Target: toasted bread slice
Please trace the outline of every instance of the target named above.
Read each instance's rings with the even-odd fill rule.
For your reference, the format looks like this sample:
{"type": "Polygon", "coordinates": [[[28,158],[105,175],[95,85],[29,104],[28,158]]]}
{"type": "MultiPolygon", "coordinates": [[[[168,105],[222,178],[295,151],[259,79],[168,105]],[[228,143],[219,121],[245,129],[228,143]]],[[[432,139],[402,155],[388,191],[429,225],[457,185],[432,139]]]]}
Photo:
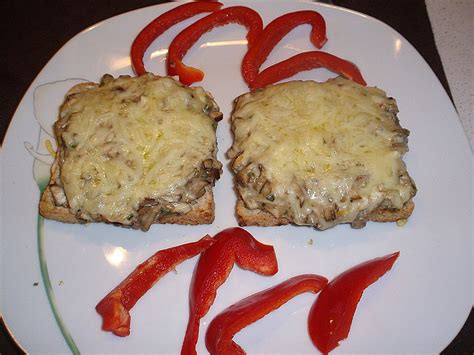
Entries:
{"type": "Polygon", "coordinates": [[[200,88],[185,87],[172,78],[146,74],[139,77],[122,76],[116,79],[106,74],[99,84],[85,83],[77,85],[69,90],[59,112],[59,117],[54,126],[58,149],[51,171],[51,179],[40,200],[39,211],[44,217],[68,223],[104,222],[147,231],[154,223],[193,224],[210,224],[214,219],[214,204],[212,188],[221,173],[222,165],[217,159],[216,123],[223,117],[211,95],[200,88]]]}
{"type": "Polygon", "coordinates": [[[388,222],[403,220],[410,216],[414,207],[412,199],[416,193],[416,186],[408,173],[402,157],[409,150],[407,146],[409,131],[401,127],[397,116],[398,108],[395,100],[378,88],[362,86],[341,77],[322,83],[307,81],[295,81],[274,85],[242,95],[235,100],[231,119],[234,142],[227,154],[232,160],[231,165],[238,194],[236,212],[240,225],[270,226],[290,224],[309,225],[321,230],[348,222],[355,228],[365,227],[367,221],[388,222]]]}

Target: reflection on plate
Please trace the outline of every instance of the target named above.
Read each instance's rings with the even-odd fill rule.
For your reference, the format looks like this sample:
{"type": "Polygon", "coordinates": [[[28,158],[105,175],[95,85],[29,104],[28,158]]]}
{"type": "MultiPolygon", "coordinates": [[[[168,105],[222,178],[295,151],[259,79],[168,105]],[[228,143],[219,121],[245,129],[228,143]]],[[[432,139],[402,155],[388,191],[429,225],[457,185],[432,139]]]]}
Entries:
{"type": "MultiPolygon", "coordinates": [[[[398,100],[401,124],[411,131],[406,163],[419,188],[414,215],[402,229],[392,224],[370,224],[362,231],[341,226],[322,232],[304,227],[247,228],[261,241],[275,246],[280,266],[280,272],[272,278],[250,274],[235,268],[227,282],[220,288],[215,304],[202,322],[198,353],[206,353],[203,337],[207,325],[218,312],[239,299],[301,273],[318,273],[330,278],[359,262],[400,249],[401,257],[392,271],[366,291],[359,305],[349,337],[335,352],[440,352],[461,329],[471,306],[471,173],[471,152],[452,105],[432,71],[408,42],[391,28],[369,17],[327,5],[298,2],[242,2],[258,10],[266,23],[283,13],[304,9],[315,9],[325,17],[328,29],[327,51],[352,61],[358,65],[369,85],[381,87],[398,100]]],[[[18,108],[2,149],[2,170],[0,213],[1,221],[2,296],[1,307],[5,320],[20,344],[31,353],[65,352],[76,348],[82,352],[147,352],[174,353],[179,352],[187,320],[188,288],[196,258],[186,261],[159,282],[132,310],[132,335],[124,339],[100,331],[100,318],[94,311],[95,304],[138,264],[157,250],[191,241],[236,224],[233,209],[232,178],[227,168],[216,186],[216,221],[208,226],[156,225],[147,233],[104,225],[70,225],[37,219],[38,190],[47,182],[51,160],[49,151],[54,148],[51,125],[64,92],[81,78],[98,81],[103,73],[130,74],[129,47],[136,34],[149,21],[176,4],[165,4],[121,15],[94,26],[75,37],[56,54],[35,80],[18,108]]],[[[184,60],[204,70],[206,78],[199,84],[212,93],[228,119],[233,98],[247,91],[238,68],[246,49],[245,30],[238,25],[229,25],[207,33],[190,51],[184,60]]],[[[235,339],[250,353],[306,353],[315,351],[307,335],[306,317],[314,295],[300,295],[278,310],[239,333],[235,339]]],[[[311,48],[308,38],[309,27],[301,26],[288,35],[271,55],[265,66],[311,48]]],[[[157,74],[163,74],[166,49],[174,34],[192,21],[187,21],[176,26],[154,42],[145,55],[147,68],[157,74]]],[[[218,127],[219,160],[227,162],[224,153],[231,144],[229,122],[225,118],[218,127]]],[[[334,75],[324,69],[318,69],[298,74],[295,79],[323,80],[334,75]]]]}

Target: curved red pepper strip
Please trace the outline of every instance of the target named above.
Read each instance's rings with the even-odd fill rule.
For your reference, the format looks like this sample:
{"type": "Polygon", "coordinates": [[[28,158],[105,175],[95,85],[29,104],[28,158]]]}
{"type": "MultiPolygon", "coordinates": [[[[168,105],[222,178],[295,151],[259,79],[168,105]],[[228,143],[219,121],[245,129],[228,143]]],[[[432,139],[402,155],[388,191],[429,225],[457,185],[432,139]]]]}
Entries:
{"type": "Polygon", "coordinates": [[[197,21],[178,34],[171,43],[169,47],[167,59],[167,74],[171,76],[174,75],[179,75],[179,79],[183,84],[188,85],[203,79],[204,74],[201,70],[187,66],[182,63],[182,59],[195,42],[205,33],[218,26],[222,26],[229,23],[237,23],[245,26],[248,30],[247,38],[248,42],[248,47],[250,48],[261,32],[263,27],[263,23],[259,14],[255,11],[247,7],[241,6],[233,6],[215,12],[197,21]]]}
{"type": "Polygon", "coordinates": [[[310,24],[312,27],[310,38],[311,42],[319,49],[323,47],[327,40],[326,33],[326,26],[324,18],[317,11],[298,11],[283,15],[275,19],[266,26],[258,39],[257,44],[249,49],[243,59],[241,69],[244,80],[249,85],[254,81],[258,74],[261,66],[265,61],[273,49],[283,37],[296,27],[303,24],[310,24]]]}
{"type": "Polygon", "coordinates": [[[131,49],[131,59],[132,67],[136,74],[139,75],[146,73],[143,61],[143,57],[146,50],[156,38],[172,26],[196,15],[205,12],[211,12],[216,11],[222,7],[222,4],[218,2],[190,2],[176,7],[171,10],[164,13],[156,18],[151,22],[138,34],[133,43],[131,49]]]}
{"type": "Polygon", "coordinates": [[[194,273],[190,289],[190,314],[181,354],[196,354],[195,347],[198,339],[200,319],[206,315],[214,301],[219,287],[224,283],[231,271],[235,262],[243,269],[250,270],[263,275],[273,275],[279,270],[273,246],[263,244],[258,241],[249,233],[241,228],[229,228],[215,235],[215,243],[201,255],[194,273]]]}
{"type": "Polygon", "coordinates": [[[290,77],[301,71],[324,67],[334,72],[341,74],[347,78],[361,85],[366,86],[366,83],[356,65],[348,61],[328,53],[321,51],[311,51],[299,54],[269,67],[262,71],[250,85],[251,90],[258,89],[290,77]]]}
{"type": "Polygon", "coordinates": [[[156,282],[177,265],[185,260],[195,256],[208,248],[214,243],[214,239],[209,236],[206,236],[198,241],[181,245],[164,250],[160,250],[140,265],[124,280],[97,304],[96,311],[102,316],[102,329],[106,331],[110,331],[119,336],[128,336],[130,333],[130,316],[129,311],[136,303],[156,282]]]}
{"type": "Polygon", "coordinates": [[[235,334],[248,325],[262,318],[272,311],[278,308],[299,294],[306,292],[311,292],[318,293],[327,283],[327,279],[318,275],[306,274],[291,278],[275,286],[245,298],[224,310],[213,319],[208,327],[206,334],[206,346],[211,355],[216,354],[245,354],[244,350],[232,340],[235,334]]]}
{"type": "Polygon", "coordinates": [[[376,281],[388,271],[389,271],[399,255],[399,251],[395,253],[368,261],[360,264],[342,273],[333,280],[325,287],[312,307],[310,311],[308,320],[309,332],[313,344],[322,352],[327,354],[339,345],[339,341],[348,337],[353,317],[362,294],[367,287],[376,281]]]}

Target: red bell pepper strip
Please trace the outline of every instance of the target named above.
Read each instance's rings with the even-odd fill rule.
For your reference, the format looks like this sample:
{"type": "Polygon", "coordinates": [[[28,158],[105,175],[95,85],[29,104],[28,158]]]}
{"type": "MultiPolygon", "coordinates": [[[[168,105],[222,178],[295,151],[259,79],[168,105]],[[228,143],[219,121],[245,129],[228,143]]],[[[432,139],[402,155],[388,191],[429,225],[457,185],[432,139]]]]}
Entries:
{"type": "Polygon", "coordinates": [[[279,270],[273,246],[263,244],[256,240],[252,235],[242,228],[229,228],[215,235],[215,243],[201,255],[194,273],[190,288],[190,312],[188,324],[182,347],[181,354],[196,354],[195,347],[198,339],[200,319],[206,315],[214,301],[217,294],[217,289],[224,283],[231,271],[235,262],[243,269],[250,270],[262,275],[273,275],[279,270]]]}
{"type": "Polygon", "coordinates": [[[261,66],[265,61],[273,49],[283,37],[296,27],[303,24],[310,24],[312,28],[310,36],[310,41],[320,50],[327,41],[326,32],[326,26],[324,18],[317,11],[298,11],[283,15],[275,19],[266,26],[260,35],[255,46],[250,47],[243,59],[241,68],[243,77],[246,83],[250,85],[257,76],[261,66]]]}
{"type": "Polygon", "coordinates": [[[248,30],[247,38],[248,42],[248,47],[250,48],[261,32],[263,27],[263,23],[259,14],[255,11],[247,7],[241,6],[234,6],[219,10],[197,21],[178,34],[171,43],[169,47],[167,59],[167,74],[171,76],[175,75],[179,75],[179,79],[183,84],[188,85],[203,79],[204,73],[199,69],[187,66],[182,63],[182,59],[195,42],[205,33],[216,27],[231,23],[237,23],[245,26],[248,30]]]}
{"type": "Polygon", "coordinates": [[[323,290],[313,305],[310,311],[308,320],[309,332],[312,342],[322,353],[327,354],[339,345],[339,341],[347,338],[358,303],[365,289],[390,270],[399,255],[399,251],[395,253],[367,261],[356,266],[342,273],[329,283],[323,290]]]}
{"type": "Polygon", "coordinates": [[[214,239],[209,236],[206,236],[198,241],[185,244],[159,251],[141,264],[124,280],[97,304],[96,311],[102,316],[102,329],[106,331],[110,331],[119,336],[128,336],[130,333],[130,316],[129,311],[136,303],[156,282],[177,265],[185,260],[195,256],[208,248],[214,243],[214,239]]]}
{"type": "Polygon", "coordinates": [[[131,59],[132,67],[137,75],[141,75],[146,72],[143,61],[143,57],[146,50],[156,38],[172,26],[196,15],[205,12],[211,12],[216,11],[222,7],[222,4],[218,2],[191,2],[176,7],[171,10],[164,13],[156,18],[151,22],[138,34],[133,43],[131,49],[131,59]]]}
{"type": "Polygon", "coordinates": [[[262,71],[250,85],[251,90],[258,89],[290,77],[301,71],[314,69],[315,68],[324,67],[334,72],[341,74],[347,78],[361,85],[366,86],[366,83],[356,65],[348,61],[328,53],[321,51],[311,51],[299,54],[269,67],[262,71]]]}
{"type": "Polygon", "coordinates": [[[327,285],[327,279],[319,275],[303,274],[289,279],[275,286],[254,294],[245,298],[224,310],[213,319],[208,327],[206,334],[206,346],[211,355],[216,354],[245,354],[245,351],[236,343],[232,340],[235,334],[248,325],[262,318],[272,311],[278,308],[299,294],[306,292],[312,292],[317,293],[327,285]]]}

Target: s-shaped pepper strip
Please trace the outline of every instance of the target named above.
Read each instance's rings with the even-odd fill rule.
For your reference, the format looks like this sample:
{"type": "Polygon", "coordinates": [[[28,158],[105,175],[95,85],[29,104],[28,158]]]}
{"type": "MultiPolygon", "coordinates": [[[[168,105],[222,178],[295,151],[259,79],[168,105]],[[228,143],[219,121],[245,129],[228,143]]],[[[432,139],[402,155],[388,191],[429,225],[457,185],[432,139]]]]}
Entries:
{"type": "Polygon", "coordinates": [[[214,239],[207,235],[198,241],[185,244],[159,251],[141,264],[124,280],[97,304],[96,311],[102,316],[102,329],[106,331],[110,331],[119,336],[128,336],[130,333],[130,322],[131,318],[129,312],[136,303],[154,284],[177,265],[184,261],[201,253],[214,243],[214,239]]]}
{"type": "Polygon", "coordinates": [[[263,29],[263,23],[259,14],[254,10],[244,6],[234,6],[219,10],[197,21],[178,34],[171,43],[169,47],[167,59],[167,74],[171,76],[175,75],[179,75],[180,82],[187,85],[200,81],[204,78],[204,73],[199,69],[187,66],[182,63],[182,59],[195,42],[205,33],[216,27],[231,23],[236,23],[244,25],[248,30],[247,38],[249,49],[253,44],[263,29]]]}
{"type": "Polygon", "coordinates": [[[143,57],[146,50],[155,39],[172,26],[178,23],[201,13],[215,11],[222,7],[222,3],[216,2],[193,2],[184,4],[176,7],[171,10],[164,13],[156,18],[151,22],[138,34],[133,43],[131,49],[131,60],[132,66],[136,74],[139,75],[146,73],[143,61],[143,57]]]}
{"type": "Polygon", "coordinates": [[[258,74],[261,66],[265,61],[273,49],[280,41],[283,37],[296,27],[303,24],[310,24],[312,28],[310,35],[310,41],[320,50],[327,41],[326,32],[326,25],[324,19],[317,11],[299,11],[283,15],[275,19],[265,27],[254,46],[250,47],[243,59],[241,68],[243,77],[245,81],[249,86],[254,81],[258,74]]]}
{"type": "Polygon", "coordinates": [[[215,243],[201,255],[194,273],[190,289],[190,315],[181,353],[187,355],[197,353],[195,349],[199,334],[200,319],[206,315],[214,301],[217,294],[217,289],[225,282],[235,263],[245,270],[250,270],[262,275],[274,275],[278,270],[276,255],[272,246],[263,244],[256,240],[252,235],[242,228],[229,228],[215,235],[215,243]]]}

